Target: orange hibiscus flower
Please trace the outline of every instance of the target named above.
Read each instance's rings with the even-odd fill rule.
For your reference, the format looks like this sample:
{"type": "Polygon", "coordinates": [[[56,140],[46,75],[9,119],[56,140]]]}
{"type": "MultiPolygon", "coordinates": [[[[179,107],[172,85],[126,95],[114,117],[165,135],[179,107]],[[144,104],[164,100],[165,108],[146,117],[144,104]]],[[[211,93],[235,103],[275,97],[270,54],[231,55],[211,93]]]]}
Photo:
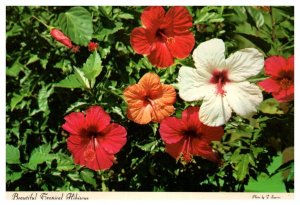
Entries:
{"type": "Polygon", "coordinates": [[[149,72],[142,77],[137,84],[127,87],[124,92],[125,99],[128,105],[127,113],[127,117],[131,120],[139,124],[146,124],[151,121],[155,122],[159,122],[173,113],[175,109],[173,105],[176,100],[176,94],[175,90],[173,86],[160,83],[160,79],[158,75],[154,73],[149,72]]]}

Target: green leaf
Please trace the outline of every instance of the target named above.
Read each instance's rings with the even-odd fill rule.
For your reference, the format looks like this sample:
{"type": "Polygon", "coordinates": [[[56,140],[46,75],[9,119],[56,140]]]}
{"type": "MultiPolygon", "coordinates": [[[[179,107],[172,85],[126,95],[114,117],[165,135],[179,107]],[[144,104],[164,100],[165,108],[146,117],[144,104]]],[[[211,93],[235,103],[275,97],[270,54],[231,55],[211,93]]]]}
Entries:
{"type": "Polygon", "coordinates": [[[236,34],[241,36],[245,38],[261,49],[263,51],[266,53],[271,49],[271,45],[266,41],[259,37],[252,35],[244,33],[236,33],[236,34]]]}
{"type": "Polygon", "coordinates": [[[271,177],[280,172],[282,172],[289,169],[294,166],[294,160],[291,160],[283,164],[272,173],[271,173],[270,177],[271,177]]]}
{"type": "Polygon", "coordinates": [[[76,102],[69,106],[65,113],[65,114],[75,111],[77,109],[79,109],[88,105],[88,103],[84,102],[79,102],[81,101],[77,102],[76,102]]]}
{"type": "Polygon", "coordinates": [[[86,46],[92,38],[93,30],[92,17],[89,11],[82,7],[74,7],[72,8],[66,12],[59,15],[58,22],[64,34],[70,37],[71,40],[75,43],[82,46],[86,46]]]}
{"type": "Polygon", "coordinates": [[[112,19],[112,6],[100,6],[98,7],[101,15],[109,19],[112,19]]]}
{"type": "Polygon", "coordinates": [[[113,34],[119,31],[120,30],[124,29],[123,26],[124,25],[120,22],[115,22],[115,23],[113,22],[111,26],[107,28],[105,27],[102,28],[100,33],[96,34],[95,37],[96,38],[100,41],[110,41],[110,39],[108,37],[113,34]]]}
{"type": "Polygon", "coordinates": [[[55,84],[54,85],[55,87],[72,88],[83,88],[84,86],[79,80],[77,76],[77,74],[72,74],[66,77],[66,78],[55,84]]]}
{"type": "Polygon", "coordinates": [[[11,183],[21,178],[23,173],[21,172],[14,172],[10,173],[6,173],[6,181],[10,181],[11,183]]]}
{"type": "Polygon", "coordinates": [[[213,7],[205,7],[200,10],[197,10],[196,15],[196,21],[195,19],[194,24],[205,24],[219,22],[223,22],[224,20],[224,19],[221,14],[217,13],[215,11],[211,11],[216,9],[213,7]]]}
{"type": "Polygon", "coordinates": [[[154,150],[157,146],[158,145],[158,141],[152,141],[152,142],[142,145],[135,145],[144,151],[149,152],[155,151],[154,150]]]}
{"type": "Polygon", "coordinates": [[[64,59],[60,60],[62,61],[57,62],[54,66],[56,68],[62,69],[63,73],[67,72],[71,72],[72,70],[71,64],[70,60],[64,59]]]}
{"type": "Polygon", "coordinates": [[[255,159],[254,159],[253,155],[249,153],[250,154],[247,154],[249,158],[249,162],[252,166],[256,167],[255,159]]]}
{"type": "Polygon", "coordinates": [[[6,38],[14,36],[16,36],[22,33],[23,29],[22,27],[15,23],[14,23],[12,28],[8,31],[6,33],[6,38]]]}
{"type": "Polygon", "coordinates": [[[249,158],[247,154],[243,154],[240,161],[239,162],[235,168],[236,168],[237,174],[237,180],[242,181],[243,181],[247,174],[248,174],[249,168],[249,158]]]}
{"type": "MultiPolygon", "coordinates": [[[[248,192],[286,192],[285,186],[283,180],[282,175],[278,174],[273,175],[275,176],[269,177],[267,174],[263,173],[257,177],[257,181],[252,178],[251,177],[247,186],[245,186],[245,191],[248,192]]],[[[282,155],[277,155],[279,156],[274,157],[272,162],[268,168],[268,172],[271,173],[275,172],[278,167],[282,164],[282,155]]]]}
{"type": "Polygon", "coordinates": [[[73,161],[71,157],[61,153],[59,153],[57,159],[57,168],[55,168],[59,171],[69,171],[73,169],[74,169],[75,166],[73,161]]]}
{"type": "Polygon", "coordinates": [[[268,98],[270,99],[265,100],[260,104],[259,109],[261,112],[269,114],[284,114],[284,112],[279,108],[280,104],[279,103],[276,99],[272,98],[268,98]]]}
{"type": "Polygon", "coordinates": [[[242,155],[240,153],[241,150],[238,148],[237,148],[232,155],[230,159],[231,162],[234,163],[238,163],[241,159],[242,155]]]}
{"type": "Polygon", "coordinates": [[[44,112],[49,111],[48,103],[48,99],[51,94],[52,94],[54,90],[51,84],[49,85],[41,88],[41,89],[38,94],[38,105],[41,111],[42,110],[44,112]],[[51,87],[50,88],[50,89],[47,88],[51,87]]]}
{"type": "Polygon", "coordinates": [[[23,67],[23,66],[19,61],[19,59],[17,59],[13,64],[11,67],[6,69],[6,74],[7,76],[16,77],[18,76],[23,67]]]}
{"type": "Polygon", "coordinates": [[[16,164],[20,163],[20,153],[18,148],[8,144],[6,144],[6,163],[11,164],[16,164]]]}
{"type": "Polygon", "coordinates": [[[248,15],[247,15],[249,22],[252,26],[255,26],[258,30],[264,23],[264,17],[261,11],[248,6],[246,8],[245,6],[248,15]]]}
{"type": "Polygon", "coordinates": [[[119,14],[118,17],[122,19],[134,19],[134,16],[132,14],[126,13],[121,13],[123,14],[119,14]]]}
{"type": "Polygon", "coordinates": [[[23,99],[23,98],[27,96],[23,95],[16,94],[14,92],[12,99],[11,97],[10,107],[12,112],[16,107],[23,99]]]}
{"type": "Polygon", "coordinates": [[[82,181],[81,177],[77,174],[79,173],[77,172],[73,173],[68,173],[67,175],[71,180],[76,181],[82,181]]]}
{"type": "Polygon", "coordinates": [[[27,65],[28,65],[35,62],[39,60],[39,59],[38,55],[34,54],[35,55],[31,55],[31,56],[26,64],[27,65]]]}
{"type": "Polygon", "coordinates": [[[34,149],[31,154],[28,165],[29,170],[30,169],[35,170],[37,169],[37,165],[42,163],[44,162],[48,162],[48,163],[52,161],[52,160],[56,158],[56,156],[52,154],[49,154],[51,148],[50,144],[44,144],[34,149]]]}
{"type": "Polygon", "coordinates": [[[87,183],[88,183],[94,186],[95,187],[97,186],[96,179],[95,181],[94,173],[91,171],[87,169],[85,169],[80,172],[80,176],[83,180],[84,181],[87,183]]]}
{"type": "Polygon", "coordinates": [[[82,70],[84,74],[87,79],[92,80],[96,78],[101,72],[102,70],[101,59],[98,53],[97,52],[93,52],[89,57],[86,62],[87,63],[84,63],[82,70]]]}
{"type": "Polygon", "coordinates": [[[258,155],[264,151],[264,148],[260,147],[256,147],[252,149],[252,151],[254,158],[257,158],[258,155]]]}
{"type": "Polygon", "coordinates": [[[85,76],[83,72],[84,71],[79,70],[81,69],[75,68],[75,74],[77,78],[81,84],[82,85],[86,88],[89,88],[87,89],[91,88],[89,81],[85,76]]]}

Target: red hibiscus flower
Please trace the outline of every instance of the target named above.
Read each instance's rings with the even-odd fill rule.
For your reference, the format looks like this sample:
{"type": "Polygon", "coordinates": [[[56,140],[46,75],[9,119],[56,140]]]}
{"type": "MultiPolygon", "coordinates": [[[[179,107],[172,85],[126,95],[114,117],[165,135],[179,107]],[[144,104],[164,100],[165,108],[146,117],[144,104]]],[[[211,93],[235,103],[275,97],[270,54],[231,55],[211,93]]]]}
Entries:
{"type": "Polygon", "coordinates": [[[69,37],[68,37],[63,33],[59,30],[55,28],[53,28],[52,30],[51,28],[50,34],[55,40],[61,43],[66,46],[66,47],[71,48],[73,47],[72,43],[69,37]]]}
{"type": "Polygon", "coordinates": [[[99,106],[93,106],[86,110],[85,114],[81,112],[74,112],[68,115],[64,118],[66,121],[62,127],[65,130],[70,133],[70,135],[67,140],[67,145],[70,152],[72,153],[75,163],[82,165],[94,170],[102,170],[109,169],[112,165],[115,159],[114,156],[126,143],[126,137],[127,133],[124,127],[118,124],[114,123],[110,123],[110,116],[99,106]]]}
{"type": "Polygon", "coordinates": [[[99,46],[98,43],[94,42],[90,41],[92,42],[89,42],[88,46],[88,50],[91,52],[96,51],[97,50],[99,46]]]}
{"type": "Polygon", "coordinates": [[[194,35],[189,30],[193,25],[191,16],[186,8],[177,6],[170,8],[166,14],[163,7],[159,6],[147,7],[143,12],[141,16],[143,27],[136,28],[131,32],[130,41],[133,48],[138,54],[146,55],[151,63],[156,66],[163,68],[170,66],[174,63],[174,58],[178,58],[182,59],[188,56],[193,48],[195,43],[194,35]]]}
{"type": "Polygon", "coordinates": [[[127,117],[137,123],[142,124],[146,124],[151,121],[155,122],[159,122],[173,113],[175,109],[173,105],[176,100],[176,94],[175,90],[173,86],[160,83],[160,79],[158,75],[154,73],[149,72],[142,77],[137,84],[127,87],[124,92],[125,99],[128,105],[127,113],[127,117]]]}
{"type": "Polygon", "coordinates": [[[294,99],[294,55],[286,59],[281,56],[273,56],[268,58],[265,62],[265,74],[271,77],[267,79],[258,83],[266,92],[268,92],[272,93],[273,97],[280,102],[286,102],[290,101],[294,99]]]}
{"type": "Polygon", "coordinates": [[[200,156],[214,162],[218,162],[218,155],[212,149],[210,145],[211,141],[219,141],[224,133],[222,126],[216,127],[211,127],[203,124],[199,119],[199,107],[190,107],[183,111],[181,120],[175,117],[169,117],[163,120],[160,125],[159,131],[162,138],[166,145],[166,152],[170,154],[174,158],[178,160],[182,155],[182,160],[186,162],[190,162],[193,156],[200,156]]]}

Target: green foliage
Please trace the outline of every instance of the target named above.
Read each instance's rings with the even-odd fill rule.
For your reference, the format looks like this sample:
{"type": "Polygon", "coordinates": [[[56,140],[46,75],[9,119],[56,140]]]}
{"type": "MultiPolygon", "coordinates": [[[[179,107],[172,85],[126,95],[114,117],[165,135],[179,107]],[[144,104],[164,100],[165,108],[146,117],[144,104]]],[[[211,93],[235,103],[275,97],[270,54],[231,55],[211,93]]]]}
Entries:
{"type": "MultiPolygon", "coordinates": [[[[263,173],[258,176],[257,180],[251,179],[245,189],[245,191],[252,192],[284,192],[286,191],[282,176],[277,172],[282,171],[280,168],[282,167],[282,156],[281,154],[273,158],[273,161],[268,168],[268,173],[273,173],[268,175],[269,174],[263,173]]],[[[284,165],[287,167],[286,163],[284,165]]]]}
{"type": "Polygon", "coordinates": [[[269,98],[269,99],[263,101],[260,105],[259,110],[264,113],[269,114],[284,114],[284,111],[280,108],[280,104],[277,100],[273,98],[269,98]]]}
{"type": "Polygon", "coordinates": [[[20,158],[20,153],[18,149],[19,148],[13,147],[15,146],[9,145],[7,143],[6,148],[6,162],[9,164],[17,164],[21,161],[19,160],[20,158]]]}
{"type": "Polygon", "coordinates": [[[83,66],[82,70],[86,78],[90,80],[95,80],[96,77],[101,73],[102,69],[101,60],[99,54],[97,52],[93,52],[87,60],[85,64],[83,66]]]}
{"type": "Polygon", "coordinates": [[[55,155],[53,154],[49,154],[51,148],[49,144],[44,144],[34,149],[31,154],[30,157],[28,164],[28,168],[34,170],[36,170],[38,165],[44,162],[50,163],[54,158],[55,160],[55,155]]]}
{"type": "MultiPolygon", "coordinates": [[[[248,119],[244,119],[234,114],[228,123],[224,126],[225,132],[220,142],[213,142],[212,146],[222,160],[217,164],[195,156],[189,164],[183,164],[165,153],[165,146],[159,134],[159,123],[139,125],[127,119],[126,114],[127,106],[123,98],[123,92],[126,87],[137,82],[147,72],[155,72],[160,76],[162,82],[177,87],[178,71],[181,65],[194,66],[192,56],[182,59],[176,59],[175,64],[167,69],[158,69],[149,62],[147,58],[136,53],[130,45],[130,32],[141,25],[140,17],[144,7],[138,6],[90,6],[86,7],[16,6],[6,6],[6,139],[6,191],[206,191],[273,191],[280,192],[293,191],[294,183],[293,160],[283,163],[280,155],[286,148],[294,145],[294,103],[279,103],[268,94],[264,92],[264,99],[255,115],[248,119]],[[90,105],[100,105],[110,114],[112,122],[119,123],[127,129],[127,143],[116,156],[115,162],[111,169],[103,171],[93,171],[75,164],[66,144],[67,136],[61,126],[65,122],[64,117],[67,113],[86,110],[90,105]],[[78,54],[59,44],[49,35],[49,30],[32,16],[36,17],[46,24],[61,29],[77,45],[81,46],[78,54]],[[87,47],[90,40],[99,43],[99,49],[91,53],[87,47]],[[282,173],[287,173],[286,177],[282,177],[282,173]]],[[[245,47],[253,47],[262,51],[266,58],[273,55],[281,55],[287,57],[294,53],[294,7],[271,7],[267,10],[250,6],[189,6],[188,9],[193,18],[193,26],[191,30],[195,37],[196,45],[211,38],[220,38],[224,40],[228,54],[245,47]]],[[[175,116],[179,117],[184,109],[191,105],[200,105],[202,102],[185,102],[177,95],[175,116]]],[[[248,81],[255,83],[267,78],[262,72],[248,81]]]]}
{"type": "Polygon", "coordinates": [[[92,38],[93,30],[92,17],[88,10],[82,7],[73,7],[64,13],[60,14],[59,19],[58,17],[58,22],[62,30],[66,35],[70,37],[73,42],[79,45],[86,46],[92,38]]]}

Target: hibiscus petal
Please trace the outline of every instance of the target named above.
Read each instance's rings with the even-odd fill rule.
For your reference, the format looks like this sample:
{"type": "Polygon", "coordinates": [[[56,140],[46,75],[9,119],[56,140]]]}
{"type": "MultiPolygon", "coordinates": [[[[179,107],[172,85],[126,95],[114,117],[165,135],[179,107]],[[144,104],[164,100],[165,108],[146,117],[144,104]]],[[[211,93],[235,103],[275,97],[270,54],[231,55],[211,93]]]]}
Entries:
{"type": "Polygon", "coordinates": [[[138,102],[141,103],[139,102],[143,103],[144,99],[147,94],[147,93],[144,88],[140,85],[139,84],[135,84],[135,85],[128,86],[124,91],[123,94],[127,103],[130,104],[134,104],[138,102]]]}
{"type": "Polygon", "coordinates": [[[151,63],[152,64],[160,68],[165,68],[171,66],[174,62],[173,56],[171,54],[165,42],[159,41],[157,41],[153,43],[152,51],[151,52],[149,56],[148,54],[148,58],[151,63]]]}
{"type": "Polygon", "coordinates": [[[281,88],[280,89],[280,84],[275,80],[273,78],[269,78],[267,79],[262,81],[257,84],[262,87],[266,92],[278,92],[281,88]]]}
{"type": "Polygon", "coordinates": [[[153,123],[154,122],[160,122],[164,119],[169,116],[173,113],[174,113],[175,109],[173,105],[165,105],[163,104],[161,105],[157,103],[156,102],[153,106],[152,104],[152,110],[151,115],[153,123]]]}
{"type": "Polygon", "coordinates": [[[225,68],[226,65],[225,60],[225,54],[224,56],[225,51],[225,47],[224,42],[220,39],[216,39],[216,38],[204,42],[199,45],[194,51],[193,53],[193,57],[197,70],[204,70],[209,73],[213,72],[211,71],[217,68],[221,70],[221,69],[225,68]]]}
{"type": "Polygon", "coordinates": [[[230,107],[239,115],[243,117],[248,117],[252,115],[257,112],[257,108],[262,101],[263,99],[262,93],[258,86],[257,86],[246,81],[245,82],[235,83],[227,83],[224,88],[226,92],[226,96],[224,97],[228,102],[230,107]]]}
{"type": "Polygon", "coordinates": [[[265,61],[265,74],[277,78],[275,77],[280,77],[281,71],[286,69],[287,67],[287,61],[284,57],[280,56],[274,56],[267,58],[265,61]]]}
{"type": "Polygon", "coordinates": [[[202,134],[202,135],[201,139],[209,143],[212,141],[216,141],[220,140],[224,133],[223,129],[220,125],[220,127],[214,127],[208,126],[202,123],[199,119],[199,112],[200,108],[198,107],[189,107],[183,111],[182,114],[182,121],[186,123],[188,126],[189,127],[193,127],[198,129],[202,134]]]}
{"type": "Polygon", "coordinates": [[[224,124],[228,121],[231,116],[232,110],[229,106],[227,100],[223,98],[219,93],[217,96],[216,91],[210,92],[212,91],[208,92],[207,92],[200,109],[199,114],[200,121],[206,125],[211,126],[219,126],[224,124]]]}
{"type": "Polygon", "coordinates": [[[85,121],[84,114],[80,112],[73,112],[64,117],[64,118],[66,121],[62,126],[63,129],[70,133],[74,135],[80,135],[80,131],[85,128],[85,121]]]}
{"type": "Polygon", "coordinates": [[[160,123],[160,125],[159,132],[163,141],[168,144],[171,144],[179,142],[182,138],[183,138],[182,133],[184,126],[180,119],[178,119],[174,117],[169,117],[165,119],[160,123]]]}
{"type": "Polygon", "coordinates": [[[148,30],[156,32],[157,29],[162,22],[164,18],[165,14],[165,11],[163,7],[159,6],[151,6],[146,8],[145,8],[142,14],[141,15],[141,20],[144,27],[148,30]]]}
{"type": "Polygon", "coordinates": [[[96,157],[94,161],[91,163],[87,165],[91,166],[89,168],[96,170],[104,170],[108,169],[112,166],[115,159],[114,155],[106,152],[101,145],[96,147],[96,157]]]}
{"type": "Polygon", "coordinates": [[[200,131],[204,125],[200,122],[199,117],[199,107],[189,107],[183,111],[182,114],[182,118],[181,116],[182,121],[185,125],[185,130],[187,130],[191,128],[198,129],[200,131]]]}
{"type": "Polygon", "coordinates": [[[196,69],[184,66],[182,66],[179,71],[178,79],[179,85],[179,95],[183,100],[188,101],[195,101],[202,100],[205,96],[207,92],[211,89],[212,85],[208,83],[211,76],[211,74],[207,73],[207,76],[203,75],[199,75],[199,74],[196,69]]]}
{"type": "Polygon", "coordinates": [[[82,141],[84,139],[77,136],[72,136],[70,137],[69,137],[67,142],[68,148],[72,154],[74,159],[74,162],[83,166],[85,166],[91,169],[96,171],[99,170],[104,170],[109,168],[112,166],[114,159],[114,155],[105,151],[101,144],[99,144],[99,142],[94,139],[82,141]]]}
{"type": "Polygon", "coordinates": [[[294,55],[293,55],[289,57],[287,61],[287,65],[286,69],[288,70],[292,70],[294,73],[294,55]]]}
{"type": "Polygon", "coordinates": [[[162,84],[162,95],[159,99],[159,101],[160,101],[164,104],[174,104],[176,100],[176,93],[175,89],[172,85],[168,85],[162,84]]]}
{"type": "Polygon", "coordinates": [[[147,106],[133,107],[129,107],[127,110],[127,115],[128,119],[129,119],[139,124],[145,124],[149,123],[152,119],[152,114],[151,116],[152,110],[152,109],[151,105],[145,105],[147,106]]]}
{"type": "Polygon", "coordinates": [[[213,151],[212,147],[206,142],[198,138],[192,138],[190,144],[190,154],[192,154],[194,156],[199,156],[203,158],[207,159],[214,162],[218,161],[218,155],[217,153],[213,151]]]}
{"type": "Polygon", "coordinates": [[[125,99],[128,105],[127,113],[127,117],[131,120],[137,123],[142,124],[146,124],[150,122],[152,118],[151,117],[152,108],[149,104],[145,99],[145,97],[147,94],[145,90],[141,85],[137,84],[136,84],[126,88],[124,92],[125,99]]]}
{"type": "Polygon", "coordinates": [[[166,14],[164,19],[164,23],[163,23],[167,29],[170,28],[171,28],[174,35],[177,35],[187,31],[187,30],[193,26],[192,17],[189,12],[185,7],[179,6],[175,6],[171,8],[170,8],[166,14]]]}
{"type": "Polygon", "coordinates": [[[74,161],[77,164],[79,164],[83,166],[85,165],[84,152],[90,141],[88,140],[82,140],[87,138],[82,138],[79,136],[75,135],[71,135],[67,140],[67,146],[68,150],[72,153],[74,161]]]}
{"type": "Polygon", "coordinates": [[[102,136],[98,138],[97,139],[97,140],[99,143],[107,153],[111,154],[115,154],[120,151],[121,148],[125,145],[127,140],[126,137],[127,133],[125,128],[124,127],[120,125],[115,123],[111,123],[106,129],[101,132],[102,136]]]}
{"type": "Polygon", "coordinates": [[[177,160],[178,160],[178,159],[181,155],[185,147],[185,143],[186,144],[184,139],[181,140],[176,143],[170,144],[166,144],[165,149],[165,151],[169,154],[174,158],[177,160]]]}
{"type": "Polygon", "coordinates": [[[184,35],[176,36],[174,36],[172,40],[167,41],[167,46],[169,49],[173,57],[183,59],[187,57],[189,55],[193,48],[195,44],[195,39],[193,33],[189,32],[184,35]]]}
{"type": "Polygon", "coordinates": [[[203,135],[204,136],[205,136],[203,140],[208,141],[206,142],[216,141],[220,141],[222,137],[224,134],[224,130],[222,126],[217,127],[213,127],[205,125],[202,125],[201,130],[201,131],[203,135]]]}
{"type": "Polygon", "coordinates": [[[110,122],[110,118],[109,114],[104,111],[102,107],[98,106],[91,106],[86,112],[86,126],[89,127],[96,127],[97,129],[97,131],[101,131],[106,128],[109,124],[110,122]]]}
{"type": "Polygon", "coordinates": [[[228,74],[229,80],[235,81],[237,82],[245,80],[250,77],[253,76],[257,75],[263,68],[264,64],[264,59],[263,54],[258,51],[257,49],[251,48],[247,48],[236,52],[234,54],[230,55],[228,59],[226,59],[226,65],[228,69],[229,73],[228,74]]]}
{"type": "Polygon", "coordinates": [[[147,72],[139,81],[138,84],[145,90],[146,94],[147,95],[152,99],[157,97],[161,95],[162,90],[162,86],[160,82],[160,77],[156,74],[151,72],[147,72]]]}
{"type": "Polygon", "coordinates": [[[158,98],[153,100],[151,104],[152,108],[152,121],[157,122],[159,122],[172,114],[175,110],[173,103],[175,103],[176,99],[176,93],[174,87],[170,85],[162,85],[162,95],[158,98]]]}
{"type": "Polygon", "coordinates": [[[274,98],[280,102],[286,102],[290,101],[294,99],[294,85],[291,86],[287,89],[283,89],[278,92],[273,92],[272,94],[274,98]]]}
{"type": "Polygon", "coordinates": [[[130,37],[130,41],[131,45],[135,51],[136,53],[144,55],[149,55],[151,50],[151,39],[148,32],[143,28],[135,28],[131,33],[130,37]]]}

